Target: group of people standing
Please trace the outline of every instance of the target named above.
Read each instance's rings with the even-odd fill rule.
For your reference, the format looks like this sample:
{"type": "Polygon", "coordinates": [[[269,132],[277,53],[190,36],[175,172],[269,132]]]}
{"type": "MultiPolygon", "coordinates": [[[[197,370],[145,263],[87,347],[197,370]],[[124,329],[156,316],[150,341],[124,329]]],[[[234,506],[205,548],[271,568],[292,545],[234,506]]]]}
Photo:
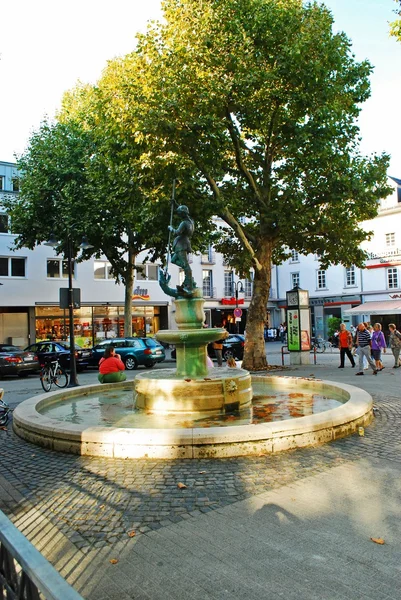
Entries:
{"type": "MultiPolygon", "coordinates": [[[[340,364],[339,368],[344,368],[345,356],[350,360],[352,367],[356,366],[354,355],[358,355],[359,369],[356,375],[360,376],[364,375],[364,368],[371,368],[374,375],[385,368],[381,360],[382,352],[386,353],[387,346],[380,322],[371,327],[366,323],[359,323],[354,337],[346,328],[346,325],[342,322],[338,336],[340,351],[340,364]],[[369,367],[364,367],[365,363],[369,367]]],[[[389,338],[389,344],[393,354],[395,363],[393,368],[397,368],[401,365],[400,361],[401,341],[401,334],[397,329],[395,324],[390,324],[389,329],[390,333],[389,338]]]]}

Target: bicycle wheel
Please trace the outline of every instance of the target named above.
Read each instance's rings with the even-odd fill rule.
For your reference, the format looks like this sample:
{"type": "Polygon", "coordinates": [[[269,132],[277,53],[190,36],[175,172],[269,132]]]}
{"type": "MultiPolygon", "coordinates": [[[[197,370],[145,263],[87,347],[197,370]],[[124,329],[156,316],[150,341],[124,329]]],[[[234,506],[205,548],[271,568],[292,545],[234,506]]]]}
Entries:
{"type": "Polygon", "coordinates": [[[68,376],[66,372],[63,368],[59,366],[56,371],[55,376],[53,380],[56,386],[60,388],[65,388],[68,384],[68,376]]]}
{"type": "Polygon", "coordinates": [[[52,383],[51,378],[50,368],[48,367],[44,367],[41,371],[40,375],[40,379],[43,390],[46,392],[50,391],[52,383]]]}

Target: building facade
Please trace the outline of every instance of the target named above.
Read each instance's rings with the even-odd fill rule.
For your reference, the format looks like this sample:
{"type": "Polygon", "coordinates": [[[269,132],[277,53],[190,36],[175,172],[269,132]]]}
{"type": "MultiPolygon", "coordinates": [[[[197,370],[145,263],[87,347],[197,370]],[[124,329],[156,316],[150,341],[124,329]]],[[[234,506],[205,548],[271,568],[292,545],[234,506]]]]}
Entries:
{"type": "MultiPolygon", "coordinates": [[[[377,218],[363,224],[365,230],[374,232],[371,239],[363,244],[370,256],[364,269],[336,265],[324,270],[320,268],[318,256],[311,255],[303,256],[294,251],[286,262],[278,266],[272,265],[270,298],[266,310],[266,324],[276,328],[286,320],[286,292],[296,285],[309,291],[313,334],[327,338],[327,322],[330,317],[338,317],[348,324],[370,319],[370,314],[361,312],[354,316],[347,311],[371,301],[389,302],[392,298],[401,298],[401,180],[390,178],[395,193],[381,202],[377,218]]],[[[67,261],[49,246],[41,245],[31,251],[25,248],[13,250],[14,235],[9,234],[10,225],[8,216],[0,207],[0,343],[13,343],[20,346],[51,337],[68,338],[69,330],[68,309],[60,308],[60,288],[67,288],[68,281],[67,261]]],[[[124,287],[112,278],[108,261],[104,258],[74,263],[73,287],[80,289],[81,307],[74,311],[74,331],[79,345],[92,345],[96,340],[123,335],[124,319],[124,287]]],[[[205,317],[207,326],[224,326],[231,332],[244,332],[249,304],[252,294],[252,279],[240,281],[236,274],[224,261],[222,256],[210,246],[205,254],[193,254],[190,258],[194,279],[202,288],[205,301],[205,317]]],[[[145,254],[137,256],[132,304],[133,312],[133,331],[138,335],[154,335],[159,329],[176,328],[173,300],[163,292],[158,283],[159,264],[144,264],[145,254]]],[[[0,195],[14,195],[18,193],[16,164],[0,162],[0,195]]],[[[183,282],[183,274],[175,265],[169,265],[172,288],[183,282]]],[[[401,326],[401,316],[397,314],[375,318],[385,325],[392,321],[401,326]]]]}

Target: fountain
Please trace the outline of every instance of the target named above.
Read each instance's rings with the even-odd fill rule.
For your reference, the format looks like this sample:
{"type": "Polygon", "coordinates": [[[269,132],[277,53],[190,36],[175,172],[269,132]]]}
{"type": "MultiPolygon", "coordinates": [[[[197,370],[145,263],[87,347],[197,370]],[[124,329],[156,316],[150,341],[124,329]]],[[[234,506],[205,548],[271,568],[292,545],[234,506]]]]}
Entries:
{"type": "Polygon", "coordinates": [[[183,284],[174,289],[169,287],[170,278],[167,269],[160,274],[160,284],[165,293],[174,298],[177,330],[159,331],[156,336],[159,341],[176,345],[177,367],[138,374],[133,382],[84,386],[47,394],[29,399],[19,405],[14,412],[13,427],[17,434],[28,441],[56,450],[87,455],[120,458],[189,458],[224,457],[260,453],[272,453],[287,449],[322,443],[347,435],[368,424],[372,418],[372,399],[368,393],[353,386],[323,381],[289,377],[251,376],[247,370],[222,367],[208,369],[206,362],[207,344],[225,338],[228,334],[224,328],[203,328],[204,318],[202,294],[193,279],[188,260],[193,224],[186,206],[180,206],[176,211],[184,218],[177,230],[170,228],[176,235],[171,262],[184,269],[185,277],[183,284]],[[265,395],[285,391],[297,397],[309,391],[312,396],[318,394],[336,399],[338,406],[315,414],[309,409],[306,416],[297,416],[306,413],[292,410],[294,418],[267,422],[254,420],[251,413],[257,409],[252,405],[253,386],[266,387],[265,395]],[[114,422],[105,427],[100,424],[108,419],[102,416],[95,423],[83,413],[90,413],[90,404],[96,402],[107,415],[108,407],[122,402],[117,394],[129,392],[126,411],[134,420],[118,413],[114,422]],[[52,407],[57,413],[57,406],[68,407],[71,414],[66,422],[53,416],[52,407]],[[134,422],[137,409],[154,421],[139,428],[134,422]],[[85,399],[90,403],[79,413],[78,405],[85,399]],[[175,418],[174,425],[169,427],[165,420],[175,418]],[[185,419],[183,423],[177,423],[177,414],[185,419]]]}

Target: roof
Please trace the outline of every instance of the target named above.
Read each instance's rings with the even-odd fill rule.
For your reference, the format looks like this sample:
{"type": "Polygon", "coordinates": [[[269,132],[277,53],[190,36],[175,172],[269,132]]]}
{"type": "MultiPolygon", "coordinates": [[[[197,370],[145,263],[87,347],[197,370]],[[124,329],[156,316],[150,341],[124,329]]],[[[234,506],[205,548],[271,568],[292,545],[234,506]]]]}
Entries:
{"type": "Polygon", "coordinates": [[[396,300],[378,301],[366,302],[358,306],[351,309],[345,310],[344,313],[351,316],[354,315],[373,315],[377,314],[384,315],[401,314],[401,299],[396,300]]]}
{"type": "Polygon", "coordinates": [[[401,179],[396,178],[391,176],[389,176],[391,180],[392,179],[395,183],[396,182],[397,185],[401,186],[401,179]]]}

